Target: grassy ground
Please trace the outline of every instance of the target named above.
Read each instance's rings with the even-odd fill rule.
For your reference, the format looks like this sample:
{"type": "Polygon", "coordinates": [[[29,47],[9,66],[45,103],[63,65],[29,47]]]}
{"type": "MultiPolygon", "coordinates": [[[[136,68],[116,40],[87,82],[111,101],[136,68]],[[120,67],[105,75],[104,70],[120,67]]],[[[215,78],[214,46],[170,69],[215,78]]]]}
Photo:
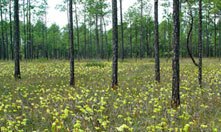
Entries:
{"type": "Polygon", "coordinates": [[[128,60],[119,63],[119,87],[117,91],[114,91],[110,88],[111,84],[111,62],[102,62],[88,61],[76,62],[76,88],[68,87],[69,73],[69,63],[66,61],[51,61],[47,62],[43,61],[22,62],[21,66],[22,80],[15,81],[13,77],[13,62],[0,62],[0,132],[17,131],[54,131],[78,131],[154,131],[182,131],[186,132],[191,131],[221,131],[221,64],[217,59],[205,59],[203,70],[203,88],[198,88],[197,69],[190,60],[185,59],[181,61],[181,101],[182,105],[176,110],[170,109],[171,89],[171,78],[172,74],[171,65],[171,61],[167,62],[162,59],[161,68],[161,78],[162,82],[158,84],[153,81],[154,77],[154,64],[153,60],[144,60],[140,61],[128,60]]]}

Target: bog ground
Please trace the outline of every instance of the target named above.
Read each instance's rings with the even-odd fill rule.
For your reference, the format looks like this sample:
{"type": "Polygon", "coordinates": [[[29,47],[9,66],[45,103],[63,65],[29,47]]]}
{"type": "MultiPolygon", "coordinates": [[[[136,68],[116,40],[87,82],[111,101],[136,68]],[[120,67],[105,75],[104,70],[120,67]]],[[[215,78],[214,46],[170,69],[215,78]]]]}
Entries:
{"type": "Polygon", "coordinates": [[[204,59],[203,66],[203,88],[198,88],[197,69],[190,60],[181,59],[181,106],[176,110],[170,109],[171,89],[171,61],[162,60],[161,67],[161,84],[154,83],[154,61],[149,59],[147,60],[128,60],[119,63],[119,88],[115,91],[110,88],[111,84],[111,62],[106,62],[84,61],[76,62],[76,88],[69,87],[69,61],[38,61],[22,62],[21,65],[22,80],[14,81],[13,73],[14,63],[0,61],[0,131],[4,132],[13,131],[51,131],[55,132],[62,131],[150,131],[178,131],[182,130],[186,132],[191,131],[212,131],[216,132],[221,130],[221,72],[221,62],[217,59],[204,59]]]}

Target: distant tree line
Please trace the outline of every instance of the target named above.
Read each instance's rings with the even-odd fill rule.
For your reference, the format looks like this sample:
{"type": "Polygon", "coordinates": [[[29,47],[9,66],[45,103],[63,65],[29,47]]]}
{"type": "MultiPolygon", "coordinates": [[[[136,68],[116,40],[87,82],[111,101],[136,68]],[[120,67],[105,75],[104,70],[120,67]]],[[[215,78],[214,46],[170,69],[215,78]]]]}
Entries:
{"type": "MultiPolygon", "coordinates": [[[[20,9],[20,29],[21,41],[20,59],[37,59],[41,58],[54,59],[68,59],[70,55],[69,54],[68,25],[63,27],[53,24],[49,27],[47,27],[47,1],[41,0],[25,0],[19,1],[20,9]]],[[[109,59],[112,55],[112,28],[110,28],[111,18],[111,3],[103,0],[84,0],[80,1],[76,0],[73,3],[74,47],[75,57],[79,59],[88,59],[92,58],[101,59],[109,59]]],[[[120,9],[119,11],[122,15],[118,21],[119,53],[121,59],[128,58],[147,58],[154,57],[154,42],[155,38],[154,27],[154,19],[151,15],[152,10],[150,2],[147,0],[139,0],[126,11],[123,15],[120,9]]],[[[203,36],[202,40],[203,44],[203,57],[221,57],[221,44],[220,29],[221,25],[220,16],[220,1],[212,0],[204,0],[202,3],[203,7],[202,10],[203,16],[202,20],[203,30],[202,28],[203,36]]],[[[190,12],[192,12],[193,22],[193,30],[190,36],[189,46],[193,56],[198,57],[198,23],[199,19],[197,11],[197,0],[193,1],[180,3],[180,50],[180,56],[185,57],[189,56],[186,45],[187,34],[190,26],[189,22],[191,21],[190,12]]],[[[14,21],[13,14],[13,6],[14,1],[8,0],[1,0],[0,19],[0,59],[7,60],[14,58],[13,37],[14,28],[13,25],[14,21]]],[[[172,7],[172,1],[165,0],[161,6],[164,10],[163,19],[159,23],[159,57],[172,57],[172,46],[173,26],[172,12],[167,11],[172,7]]],[[[67,10],[67,4],[60,5],[59,9],[67,10]]]]}

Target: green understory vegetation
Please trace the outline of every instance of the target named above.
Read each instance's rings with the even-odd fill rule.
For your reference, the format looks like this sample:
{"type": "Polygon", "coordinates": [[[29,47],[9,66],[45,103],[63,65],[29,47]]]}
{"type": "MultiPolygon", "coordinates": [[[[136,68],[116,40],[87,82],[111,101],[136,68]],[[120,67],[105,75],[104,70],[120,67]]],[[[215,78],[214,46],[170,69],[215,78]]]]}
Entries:
{"type": "Polygon", "coordinates": [[[14,80],[13,74],[14,62],[0,61],[0,132],[19,131],[42,131],[63,132],[74,131],[78,132],[85,131],[176,131],[174,132],[204,131],[217,132],[221,130],[221,88],[221,62],[217,59],[203,59],[203,88],[198,87],[198,70],[189,59],[181,59],[180,71],[181,79],[181,86],[180,90],[181,100],[181,106],[177,109],[171,109],[171,91],[172,75],[171,62],[164,59],[161,60],[161,83],[154,82],[154,61],[150,59],[134,60],[129,59],[119,63],[119,85],[117,90],[112,90],[111,85],[111,70],[112,63],[105,61],[92,61],[88,60],[75,62],[75,75],[76,85],[74,88],[69,86],[69,62],[64,60],[57,61],[43,61],[35,60],[21,63],[22,80],[14,80]]]}

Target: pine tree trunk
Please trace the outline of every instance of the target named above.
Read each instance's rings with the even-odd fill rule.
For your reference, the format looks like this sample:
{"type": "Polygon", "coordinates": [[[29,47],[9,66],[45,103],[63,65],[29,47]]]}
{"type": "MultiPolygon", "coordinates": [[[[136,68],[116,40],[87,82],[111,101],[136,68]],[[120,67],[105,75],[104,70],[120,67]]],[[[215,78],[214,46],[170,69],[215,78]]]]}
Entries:
{"type": "MultiPolygon", "coordinates": [[[[90,54],[89,55],[91,59],[93,55],[92,51],[93,53],[92,46],[93,48],[92,43],[92,37],[91,28],[91,24],[89,26],[89,46],[90,44],[89,52],[90,54]]],[[[91,23],[91,21],[89,22],[91,23]]]]}
{"type": "Polygon", "coordinates": [[[12,61],[14,58],[14,46],[13,41],[13,37],[12,33],[13,35],[12,30],[12,14],[11,9],[12,9],[11,5],[12,1],[10,0],[9,3],[9,23],[10,25],[9,26],[10,30],[9,28],[10,32],[10,43],[11,57],[12,61]]]}
{"type": "MultiPolygon", "coordinates": [[[[3,16],[3,12],[2,8],[4,7],[1,7],[0,10],[0,15],[1,19],[0,17],[1,27],[1,36],[2,40],[1,38],[2,42],[2,49],[1,53],[4,60],[6,59],[6,55],[5,50],[6,49],[5,46],[5,42],[4,29],[4,25],[3,16]]],[[[2,3],[2,0],[0,0],[0,3],[2,3]]]]}
{"type": "Polygon", "coordinates": [[[155,80],[158,82],[160,82],[160,66],[159,51],[159,35],[158,20],[158,0],[155,0],[154,5],[154,12],[155,16],[154,14],[155,21],[154,26],[155,24],[155,27],[154,36],[155,34],[154,38],[154,42],[155,56],[155,80]]]}
{"type": "MultiPolygon", "coordinates": [[[[6,24],[5,29],[5,55],[7,60],[9,60],[9,52],[7,51],[9,51],[8,47],[9,49],[8,35],[8,27],[6,24]]],[[[7,13],[5,13],[5,19],[7,22],[7,13]]]]}
{"type": "Polygon", "coordinates": [[[214,48],[214,54],[216,58],[217,56],[217,39],[216,35],[217,37],[217,32],[216,19],[216,13],[215,15],[214,18],[215,16],[214,21],[214,46],[215,50],[214,48]]]}
{"type": "Polygon", "coordinates": [[[179,58],[179,54],[180,36],[180,29],[179,12],[179,0],[173,0],[173,31],[174,29],[173,36],[173,54],[172,67],[173,71],[172,82],[172,99],[171,104],[172,108],[177,108],[180,104],[180,95],[179,91],[180,83],[180,69],[179,58]]]}
{"type": "Polygon", "coordinates": [[[108,42],[108,38],[107,34],[106,25],[104,18],[105,17],[101,17],[103,18],[104,27],[105,39],[105,47],[107,55],[108,61],[109,59],[109,53],[108,42]]]}
{"type": "Polygon", "coordinates": [[[20,38],[19,23],[19,4],[18,0],[14,0],[14,31],[15,29],[14,34],[14,41],[15,45],[14,43],[15,59],[15,67],[14,71],[15,69],[14,75],[15,79],[19,79],[21,78],[20,67],[20,38]]]}
{"type": "Polygon", "coordinates": [[[219,29],[218,27],[219,33],[219,53],[218,51],[219,55],[219,59],[221,59],[220,56],[221,58],[221,17],[220,15],[219,24],[219,29]]]}
{"type": "MultiPolygon", "coordinates": [[[[150,37],[149,33],[149,29],[150,31],[149,27],[147,27],[147,31],[146,42],[146,46],[147,50],[146,48],[147,59],[149,56],[149,51],[150,53],[149,48],[150,48],[149,43],[149,35],[150,37]]],[[[147,25],[149,25],[149,20],[147,20],[147,25]]]]}
{"type": "Polygon", "coordinates": [[[96,29],[95,33],[96,31],[96,42],[97,48],[96,46],[97,50],[97,54],[96,52],[98,58],[99,54],[100,56],[100,51],[99,38],[98,24],[98,15],[96,12],[95,21],[96,26],[95,24],[96,28],[95,31],[96,29]]]}
{"type": "Polygon", "coordinates": [[[209,24],[208,20],[209,22],[209,12],[208,10],[206,21],[206,57],[209,57],[209,33],[208,28],[209,24]]]}
{"type": "Polygon", "coordinates": [[[86,16],[84,13],[84,57],[86,60],[87,56],[87,31],[86,20],[86,16]]]}
{"type": "Polygon", "coordinates": [[[132,37],[132,29],[131,20],[130,22],[130,30],[129,28],[130,36],[129,35],[130,43],[130,57],[133,58],[133,50],[132,37]]]}
{"type": "Polygon", "coordinates": [[[142,23],[143,15],[143,0],[140,0],[141,4],[141,14],[140,18],[141,16],[140,22],[141,20],[140,29],[140,59],[142,59],[143,55],[143,46],[142,48],[143,44],[143,21],[142,23]]]}
{"type": "Polygon", "coordinates": [[[202,0],[199,0],[199,32],[198,36],[199,34],[198,39],[199,39],[198,42],[199,44],[198,45],[199,59],[199,73],[198,74],[199,86],[202,87],[202,52],[203,48],[202,43],[202,0]]]}
{"type": "Polygon", "coordinates": [[[113,25],[112,35],[113,51],[113,60],[112,64],[113,62],[112,67],[112,88],[115,89],[117,88],[118,82],[118,30],[117,23],[118,25],[117,10],[117,0],[112,0],[112,27],[113,25]]]}
{"type": "Polygon", "coordinates": [[[137,27],[138,29],[137,22],[136,20],[135,27],[135,48],[136,58],[137,60],[139,52],[138,49],[138,44],[137,46],[138,40],[138,31],[137,27]]]}
{"type": "Polygon", "coordinates": [[[121,59],[123,62],[124,58],[124,33],[123,20],[122,6],[122,0],[120,0],[120,13],[121,27],[121,59]]]}
{"type": "Polygon", "coordinates": [[[79,27],[78,20],[77,9],[76,2],[74,2],[75,8],[75,18],[76,22],[77,34],[77,50],[78,48],[77,52],[78,50],[77,55],[79,61],[80,58],[80,40],[79,36],[80,38],[79,31],[79,27]]]}
{"type": "Polygon", "coordinates": [[[103,37],[103,27],[102,16],[100,19],[100,37],[101,51],[101,59],[104,59],[104,51],[103,40],[104,42],[103,37]]]}
{"type": "Polygon", "coordinates": [[[74,44],[73,40],[74,42],[73,33],[73,17],[72,6],[72,2],[73,4],[72,0],[69,0],[69,35],[70,51],[70,86],[75,86],[74,70],[74,44]]]}

